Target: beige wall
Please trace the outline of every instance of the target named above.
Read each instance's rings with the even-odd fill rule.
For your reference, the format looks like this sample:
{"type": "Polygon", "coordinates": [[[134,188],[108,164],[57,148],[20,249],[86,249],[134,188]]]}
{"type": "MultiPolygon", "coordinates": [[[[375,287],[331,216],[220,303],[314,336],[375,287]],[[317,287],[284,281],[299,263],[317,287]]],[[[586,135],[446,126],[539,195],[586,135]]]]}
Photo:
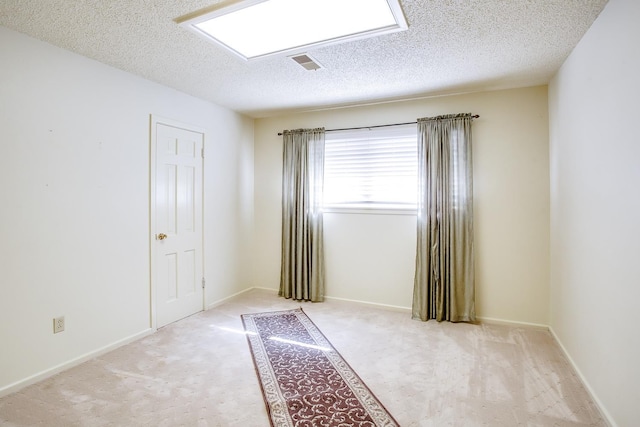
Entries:
{"type": "MultiPolygon", "coordinates": [[[[477,296],[477,312],[480,317],[548,325],[549,277],[549,185],[547,87],[539,87],[427,99],[305,113],[257,120],[255,124],[255,245],[256,249],[254,285],[277,289],[279,282],[281,212],[281,177],[282,145],[277,133],[285,129],[323,126],[329,129],[411,121],[421,117],[460,112],[471,112],[481,116],[473,125],[475,221],[477,296]]],[[[415,216],[333,214],[326,214],[325,237],[327,264],[327,296],[404,307],[411,307],[415,250],[415,216]]]]}
{"type": "Polygon", "coordinates": [[[253,200],[253,121],[235,113],[0,27],[0,193],[1,197],[0,222],[0,395],[85,357],[150,331],[149,219],[149,151],[150,113],[200,127],[206,131],[205,186],[205,274],[208,280],[206,299],[209,304],[249,287],[253,200]],[[60,334],[52,334],[52,318],[59,316],[66,317],[66,330],[60,334]]]}
{"type": "Polygon", "coordinates": [[[640,363],[640,334],[637,325],[640,296],[640,139],[636,126],[640,93],[640,46],[640,2],[633,0],[611,0],[552,81],[549,89],[551,177],[551,327],[614,425],[625,426],[639,425],[640,363]]]}

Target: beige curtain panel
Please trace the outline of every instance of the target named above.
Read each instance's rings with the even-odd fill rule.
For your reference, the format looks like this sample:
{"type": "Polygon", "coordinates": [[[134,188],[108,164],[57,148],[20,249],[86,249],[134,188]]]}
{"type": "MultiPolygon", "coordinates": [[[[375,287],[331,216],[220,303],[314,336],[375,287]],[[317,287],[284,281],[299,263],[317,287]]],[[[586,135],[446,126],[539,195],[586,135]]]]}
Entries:
{"type": "Polygon", "coordinates": [[[322,198],[324,163],[324,152],[325,134],[324,129],[283,131],[282,228],[282,244],[281,277],[279,295],[283,297],[297,300],[319,302],[324,300],[324,264],[322,198]]]}
{"type": "Polygon", "coordinates": [[[456,114],[418,120],[418,168],[419,184],[416,265],[412,317],[425,321],[431,319],[459,322],[475,322],[474,248],[473,239],[473,187],[472,183],[471,114],[456,114]]]}

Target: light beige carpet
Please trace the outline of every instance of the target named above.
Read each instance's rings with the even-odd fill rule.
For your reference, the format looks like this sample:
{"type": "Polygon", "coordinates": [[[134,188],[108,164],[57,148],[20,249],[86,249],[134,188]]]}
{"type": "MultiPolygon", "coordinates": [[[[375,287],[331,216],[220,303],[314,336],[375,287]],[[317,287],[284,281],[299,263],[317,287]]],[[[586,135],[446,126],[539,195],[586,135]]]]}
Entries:
{"type": "MultiPolygon", "coordinates": [[[[597,408],[548,331],[534,328],[411,321],[409,314],[338,301],[328,301],[320,304],[302,303],[306,313],[402,426],[607,426],[597,408]]],[[[296,308],[300,304],[280,298],[269,292],[254,290],[212,309],[167,326],[152,335],[0,399],[0,426],[207,426],[268,427],[269,422],[239,314],[296,308]]]]}

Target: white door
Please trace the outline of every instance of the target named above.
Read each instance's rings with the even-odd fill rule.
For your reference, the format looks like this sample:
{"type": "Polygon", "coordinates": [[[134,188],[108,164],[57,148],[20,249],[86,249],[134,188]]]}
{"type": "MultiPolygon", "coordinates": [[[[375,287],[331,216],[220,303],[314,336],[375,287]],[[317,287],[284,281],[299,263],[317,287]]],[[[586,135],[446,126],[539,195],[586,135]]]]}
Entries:
{"type": "Polygon", "coordinates": [[[204,133],[154,117],[152,119],[151,215],[152,317],[155,310],[156,326],[158,328],[203,310],[204,304],[202,203],[203,155],[204,133]]]}

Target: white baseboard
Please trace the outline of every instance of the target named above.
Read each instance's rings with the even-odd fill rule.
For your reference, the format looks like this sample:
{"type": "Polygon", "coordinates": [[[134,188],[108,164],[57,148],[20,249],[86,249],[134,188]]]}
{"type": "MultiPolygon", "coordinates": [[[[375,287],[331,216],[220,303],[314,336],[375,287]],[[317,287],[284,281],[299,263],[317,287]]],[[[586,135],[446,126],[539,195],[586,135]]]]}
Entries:
{"type": "Polygon", "coordinates": [[[131,336],[90,352],[41,372],[11,384],[0,389],[0,397],[6,396],[26,387],[48,378],[104,354],[122,346],[138,340],[147,336],[155,332],[155,330],[150,328],[131,336]]]}
{"type": "Polygon", "coordinates": [[[385,304],[358,300],[343,298],[328,296],[325,295],[325,299],[328,300],[340,301],[358,304],[361,305],[389,310],[394,311],[407,313],[411,314],[411,308],[407,307],[385,304]]]}
{"type": "MultiPolygon", "coordinates": [[[[343,298],[329,296],[325,295],[325,299],[328,300],[340,301],[352,303],[374,307],[381,308],[394,311],[406,312],[411,313],[411,308],[386,304],[370,302],[366,301],[343,298]]],[[[239,295],[243,293],[255,290],[267,292],[276,295],[278,294],[278,289],[259,287],[252,287],[225,299],[220,301],[221,303],[229,299],[239,295]]]]}
{"type": "Polygon", "coordinates": [[[254,289],[264,289],[262,288],[248,288],[236,293],[229,296],[213,302],[209,304],[206,306],[206,310],[208,310],[218,306],[228,301],[237,297],[254,289]]]}
{"type": "Polygon", "coordinates": [[[248,290],[257,290],[266,291],[277,295],[278,293],[278,289],[261,287],[253,287],[248,290]]]}
{"type": "Polygon", "coordinates": [[[582,373],[569,353],[555,332],[552,327],[548,327],[551,334],[559,346],[562,350],[564,354],[584,385],[591,397],[595,402],[602,415],[611,427],[618,427],[612,417],[594,391],[585,377],[582,373]]]}
{"type": "MultiPolygon", "coordinates": [[[[329,296],[325,295],[325,300],[330,300],[348,302],[362,305],[411,314],[412,310],[411,307],[407,307],[359,300],[329,296]]],[[[512,326],[522,326],[539,328],[547,330],[549,329],[549,325],[535,323],[516,321],[487,317],[478,317],[478,320],[484,323],[491,324],[500,324],[512,326]]],[[[248,291],[256,290],[265,291],[274,294],[278,293],[278,289],[258,287],[252,287],[225,299],[220,301],[220,303],[248,291]]],[[[209,306],[213,307],[214,305],[209,306]]]]}
{"type": "MultiPolygon", "coordinates": [[[[352,299],[336,297],[325,295],[326,300],[342,301],[347,302],[394,311],[403,312],[411,314],[412,310],[411,307],[398,306],[394,305],[352,299]]],[[[508,320],[489,317],[480,317],[476,317],[480,322],[490,324],[499,324],[513,326],[522,326],[538,328],[548,330],[549,326],[545,324],[508,320]]],[[[243,293],[255,290],[265,291],[274,294],[278,293],[278,289],[258,287],[252,287],[234,295],[224,299],[217,303],[209,306],[211,308],[239,295],[243,293]]]]}
{"type": "Polygon", "coordinates": [[[491,324],[496,324],[512,326],[520,326],[537,328],[541,329],[550,330],[548,325],[529,322],[516,321],[487,317],[478,316],[476,319],[482,323],[491,324]]]}

